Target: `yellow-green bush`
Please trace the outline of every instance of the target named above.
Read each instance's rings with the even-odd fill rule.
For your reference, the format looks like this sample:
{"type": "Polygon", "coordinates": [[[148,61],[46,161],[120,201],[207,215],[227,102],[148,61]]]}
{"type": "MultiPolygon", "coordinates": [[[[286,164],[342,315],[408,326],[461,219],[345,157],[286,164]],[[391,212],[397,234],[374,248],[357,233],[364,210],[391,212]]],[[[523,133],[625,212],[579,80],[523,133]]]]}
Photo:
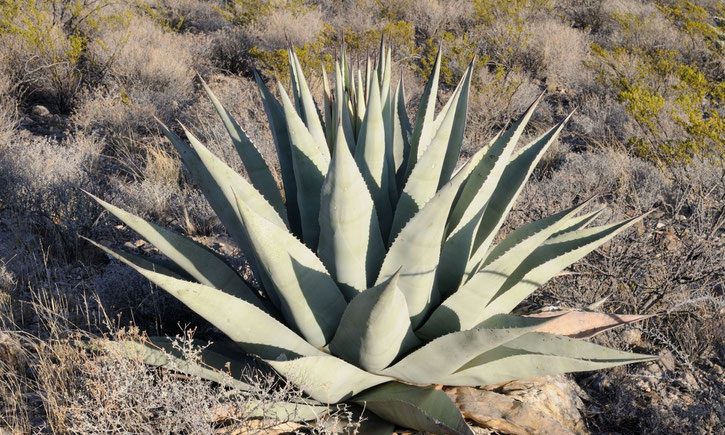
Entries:
{"type": "Polygon", "coordinates": [[[593,61],[587,64],[596,71],[600,82],[614,87],[617,98],[637,125],[640,133],[629,139],[629,144],[638,155],[662,162],[686,161],[695,156],[712,158],[722,161],[722,153],[725,149],[725,114],[722,110],[725,104],[725,84],[718,66],[725,62],[725,54],[717,41],[716,27],[711,24],[712,16],[704,9],[686,0],[659,4],[658,9],[682,36],[682,47],[640,47],[631,42],[637,39],[629,36],[646,27],[646,19],[629,13],[619,12],[611,14],[624,36],[624,44],[607,48],[597,44],[592,45],[593,61]]]}
{"type": "Polygon", "coordinates": [[[103,25],[117,23],[122,24],[127,21],[129,11],[119,6],[115,0],[0,0],[0,36],[2,56],[7,60],[5,66],[13,81],[17,82],[28,97],[49,100],[63,110],[71,106],[73,97],[89,74],[89,70],[102,70],[105,66],[95,64],[93,59],[87,56],[88,46],[96,42],[97,33],[103,25]]]}

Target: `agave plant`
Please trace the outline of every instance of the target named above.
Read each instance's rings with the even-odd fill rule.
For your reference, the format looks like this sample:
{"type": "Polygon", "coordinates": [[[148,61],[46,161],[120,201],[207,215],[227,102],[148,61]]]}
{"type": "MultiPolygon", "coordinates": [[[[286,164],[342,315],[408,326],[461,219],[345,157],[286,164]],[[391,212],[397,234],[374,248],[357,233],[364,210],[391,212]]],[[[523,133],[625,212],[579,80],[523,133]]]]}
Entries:
{"type": "MultiPolygon", "coordinates": [[[[278,100],[257,74],[256,78],[278,155],[283,189],[256,147],[207,86],[202,82],[244,164],[248,179],[236,173],[182,126],[188,142],[160,125],[249,264],[255,281],[247,281],[218,254],[191,239],[144,220],[97,198],[98,203],[158,248],[168,259],[143,257],[100,247],[173,295],[228,336],[230,341],[205,349],[203,364],[181,363],[182,369],[215,380],[219,374],[204,366],[241,368],[240,351],[256,357],[305,392],[309,402],[279,404],[279,410],[304,420],[324,413],[327,405],[345,402],[364,406],[370,429],[391,433],[394,425],[437,433],[472,433],[454,404],[438,386],[481,386],[520,378],[604,368],[651,359],[647,356],[610,349],[570,337],[603,326],[585,315],[583,325],[561,335],[552,326],[558,316],[517,316],[509,313],[539,286],[636,222],[641,216],[602,226],[589,227],[602,210],[583,213],[589,201],[516,229],[495,245],[495,237],[535,165],[565,125],[566,119],[517,151],[516,145],[540,98],[520,118],[459,166],[473,69],[473,61],[447,103],[435,114],[441,54],[425,87],[413,126],[408,119],[402,77],[393,92],[391,85],[391,49],[382,45],[377,62],[354,72],[344,50],[335,65],[334,90],[323,72],[324,100],[319,111],[293,48],[289,52],[292,100],[280,83],[278,100]]],[[[128,344],[153,364],[167,365],[176,357],[157,348],[170,349],[167,340],[153,339],[154,346],[128,344]]]]}

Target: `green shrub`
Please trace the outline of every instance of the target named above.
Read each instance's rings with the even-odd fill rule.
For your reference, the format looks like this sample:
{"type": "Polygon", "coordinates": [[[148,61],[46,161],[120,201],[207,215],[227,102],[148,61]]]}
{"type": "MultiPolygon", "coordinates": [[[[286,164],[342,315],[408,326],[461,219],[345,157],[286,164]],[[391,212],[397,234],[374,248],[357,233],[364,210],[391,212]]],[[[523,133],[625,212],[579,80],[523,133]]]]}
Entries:
{"type": "Polygon", "coordinates": [[[659,10],[680,34],[683,42],[683,47],[642,47],[635,43],[637,33],[647,28],[648,17],[636,16],[630,13],[614,12],[612,17],[624,35],[622,44],[609,47],[592,44],[593,61],[587,64],[596,72],[601,83],[613,86],[617,98],[638,127],[639,134],[629,139],[628,143],[636,154],[663,163],[686,161],[695,156],[720,159],[725,146],[725,115],[721,109],[725,103],[725,85],[719,65],[725,60],[724,52],[716,40],[715,27],[708,23],[713,19],[708,12],[688,1],[678,0],[671,5],[659,5],[659,10]]]}
{"type": "Polygon", "coordinates": [[[7,67],[14,81],[19,83],[29,98],[48,100],[57,105],[60,110],[67,110],[71,107],[73,97],[90,75],[89,71],[102,71],[106,65],[98,65],[87,54],[89,45],[94,44],[99,31],[103,25],[111,23],[125,23],[129,17],[129,11],[116,5],[114,0],[1,0],[0,5],[0,38],[3,52],[7,60],[7,67]]]}

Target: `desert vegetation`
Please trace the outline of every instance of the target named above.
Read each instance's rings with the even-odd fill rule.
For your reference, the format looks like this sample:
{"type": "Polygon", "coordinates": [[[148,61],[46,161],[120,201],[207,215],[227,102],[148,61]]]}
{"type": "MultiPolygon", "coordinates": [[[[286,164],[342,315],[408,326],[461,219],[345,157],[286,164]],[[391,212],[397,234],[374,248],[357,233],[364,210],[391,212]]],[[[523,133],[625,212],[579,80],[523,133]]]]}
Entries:
{"type": "Polygon", "coordinates": [[[723,288],[725,245],[725,172],[722,159],[725,136],[725,4],[714,0],[350,0],[0,0],[0,428],[15,433],[186,433],[356,430],[361,423],[352,407],[338,406],[315,425],[295,426],[273,409],[276,403],[300,399],[303,393],[255,371],[253,400],[228,396],[236,380],[229,370],[215,382],[148,366],[101,346],[106,338],[141,342],[146,335],[172,337],[170,351],[195,361],[207,341],[220,341],[220,331],[160,289],[79,237],[85,236],[111,248],[155,259],[160,251],[100,208],[83,189],[149,221],[171,228],[211,248],[249,278],[253,273],[154,118],[182,136],[181,122],[220,159],[245,177],[247,173],[201,85],[205,81],[254,142],[281,186],[284,177],[254,78],[255,69],[276,95],[276,79],[291,90],[287,46],[293,45],[316,101],[324,101],[323,67],[331,78],[343,39],[352,63],[364,69],[369,57],[374,63],[381,37],[390,43],[393,83],[403,78],[410,116],[421,100],[440,46],[443,54],[436,111],[450,98],[474,55],[466,132],[462,143],[461,164],[516,118],[543,91],[547,91],[522,136],[525,144],[577,109],[558,139],[543,156],[502,227],[501,237],[524,225],[573,206],[590,197],[607,208],[594,223],[607,224],[651,211],[641,222],[549,281],[516,309],[520,313],[591,306],[595,311],[655,315],[591,339],[621,350],[660,356],[658,361],[569,376],[578,384],[583,422],[575,431],[634,433],[644,432],[717,433],[725,429],[725,296],[723,288]]]}

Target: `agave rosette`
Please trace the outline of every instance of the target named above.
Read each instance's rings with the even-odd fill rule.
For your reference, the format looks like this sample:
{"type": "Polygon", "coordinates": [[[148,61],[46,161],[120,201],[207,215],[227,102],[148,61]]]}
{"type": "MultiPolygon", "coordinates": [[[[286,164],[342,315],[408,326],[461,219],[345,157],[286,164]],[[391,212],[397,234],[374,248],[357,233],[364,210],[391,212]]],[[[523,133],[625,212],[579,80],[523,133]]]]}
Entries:
{"type": "MultiPolygon", "coordinates": [[[[520,149],[514,150],[539,100],[526,113],[457,168],[464,136],[473,63],[469,66],[454,93],[437,115],[435,111],[441,53],[423,92],[414,125],[408,119],[402,80],[391,89],[391,50],[382,46],[375,67],[353,72],[344,51],[336,64],[333,90],[323,70],[324,98],[322,111],[314,101],[294,50],[289,51],[292,99],[280,84],[278,100],[260,78],[256,78],[278,154],[283,191],[257,148],[207,87],[203,84],[244,164],[248,179],[235,172],[184,128],[187,141],[161,126],[251,268],[256,284],[250,284],[218,254],[191,239],[144,220],[99,199],[102,206],[157,247],[166,259],[144,257],[100,247],[183,302],[229,337],[232,347],[258,357],[304,391],[310,402],[279,405],[281,410],[301,419],[317,417],[330,404],[345,402],[363,405],[370,416],[367,428],[391,432],[394,425],[438,433],[471,433],[453,402],[433,385],[478,386],[536,376],[597,369],[646,360],[649,356],[623,352],[550,332],[553,316],[525,317],[509,314],[520,302],[549,279],[641,219],[637,217],[601,226],[589,226],[602,210],[584,213],[587,202],[518,228],[495,245],[494,239],[532,170],[565,125],[566,119],[520,149]]],[[[150,345],[116,343],[138,351],[150,364],[169,365],[168,341],[159,337],[150,345]]],[[[214,368],[240,360],[228,347],[205,349],[204,363],[214,368]]],[[[189,362],[184,370],[214,380],[214,371],[189,362]]]]}

